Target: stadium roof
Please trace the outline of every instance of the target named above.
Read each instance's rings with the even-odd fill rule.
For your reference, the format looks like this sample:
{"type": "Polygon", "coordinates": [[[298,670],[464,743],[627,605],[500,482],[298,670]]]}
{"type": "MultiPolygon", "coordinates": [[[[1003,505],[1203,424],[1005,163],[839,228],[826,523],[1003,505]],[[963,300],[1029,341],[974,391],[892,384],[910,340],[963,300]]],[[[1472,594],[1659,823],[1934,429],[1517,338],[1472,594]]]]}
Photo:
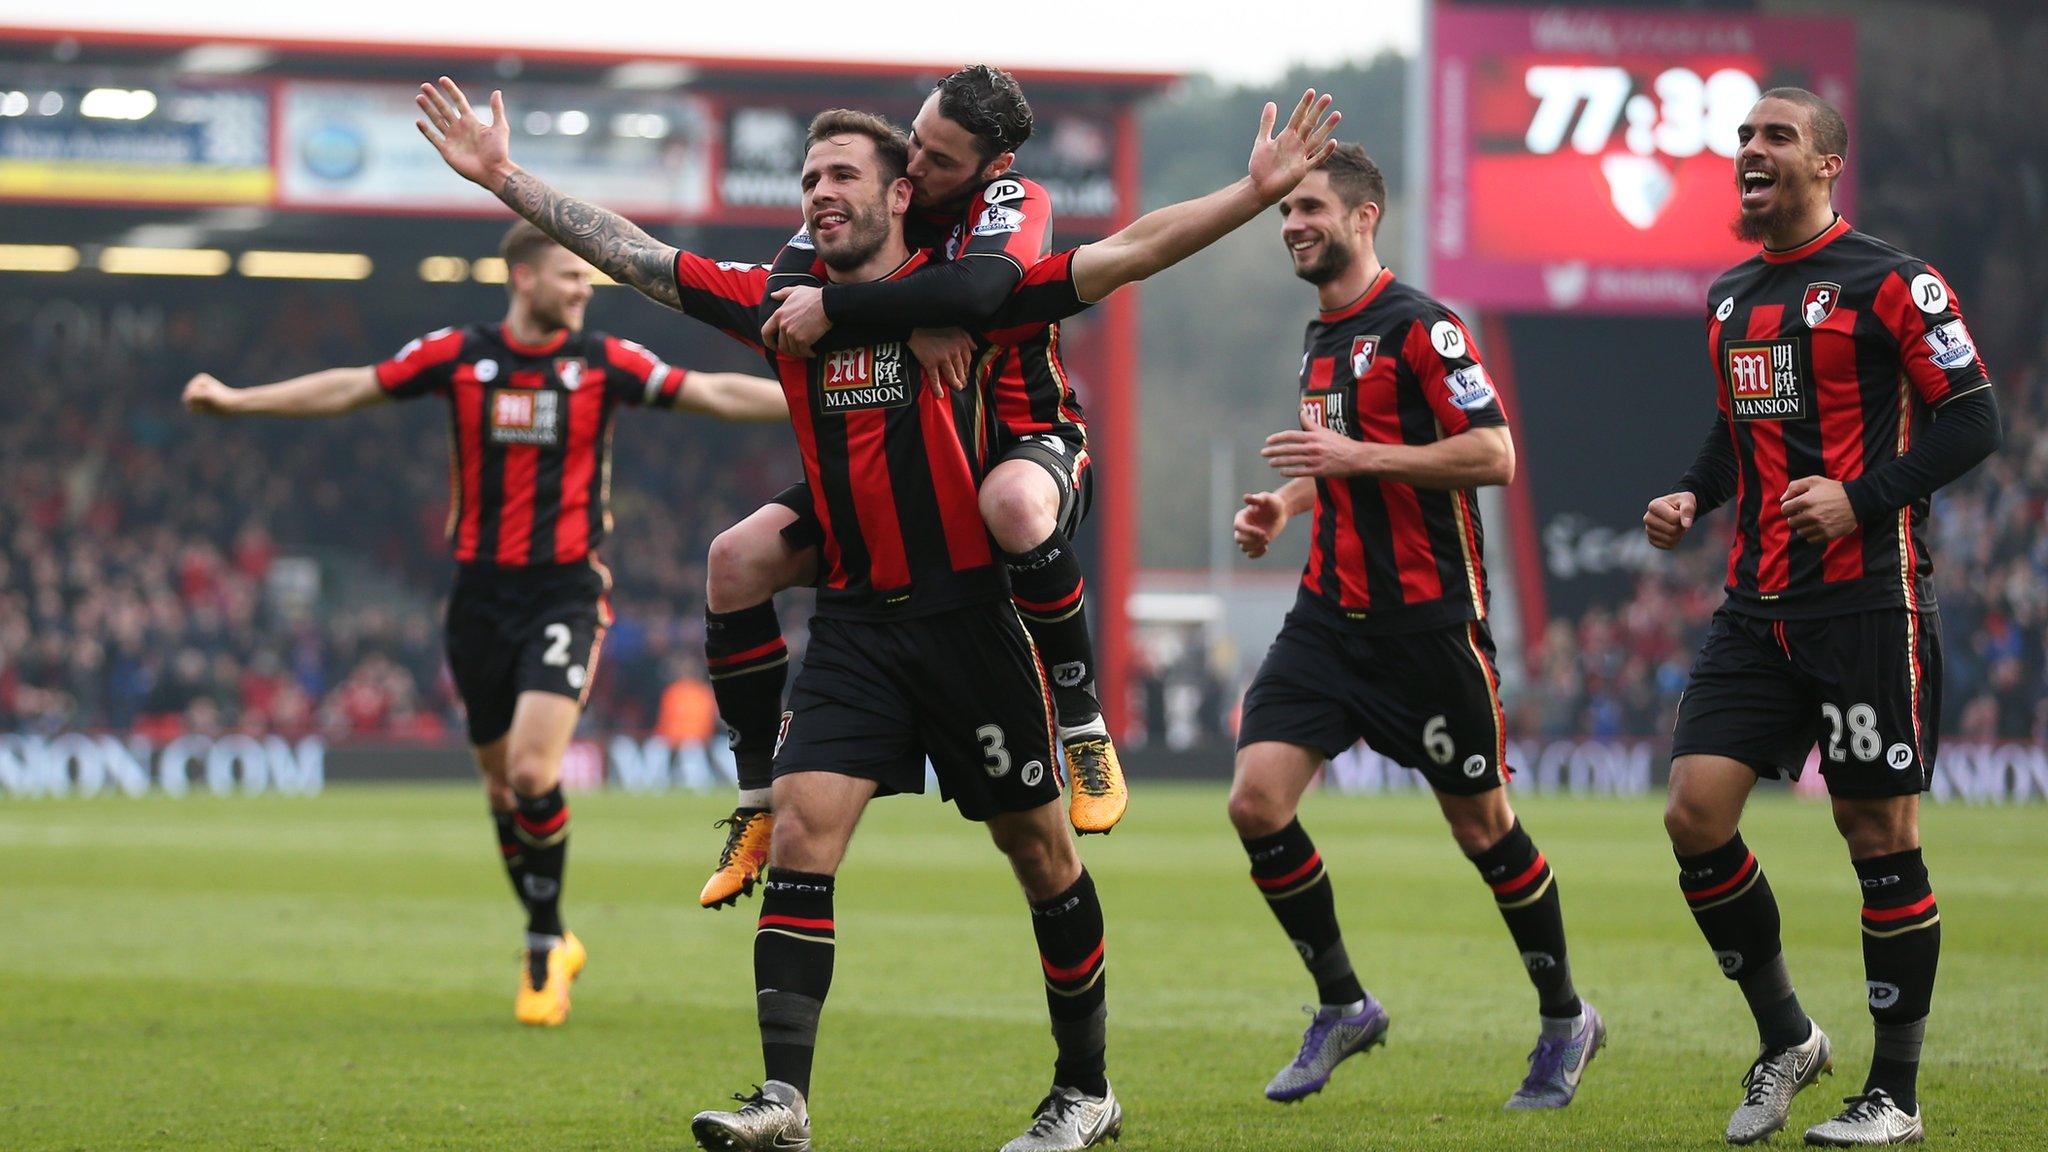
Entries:
{"type": "MultiPolygon", "coordinates": [[[[715,79],[727,83],[749,79],[800,85],[820,79],[842,84],[849,80],[927,82],[961,65],[962,61],[833,61],[596,50],[543,45],[417,43],[331,39],[293,39],[0,25],[0,61],[61,63],[71,65],[152,65],[180,71],[214,71],[237,75],[417,75],[416,61],[487,61],[504,76],[528,76],[531,69],[552,78],[589,78],[630,68],[624,79],[662,77],[664,64],[673,85],[715,79]]],[[[1168,72],[1017,67],[1013,73],[1035,89],[1052,87],[1069,96],[1088,90],[1115,92],[1120,101],[1134,100],[1179,81],[1181,74],[1168,72]]]]}
{"type": "MultiPolygon", "coordinates": [[[[439,73],[453,74],[474,89],[502,83],[522,137],[518,149],[544,173],[573,146],[582,193],[649,223],[784,228],[796,217],[794,167],[758,164],[748,170],[747,139],[777,142],[817,108],[847,102],[906,117],[934,81],[959,63],[788,60],[530,46],[290,39],[0,25],[0,112],[21,118],[22,133],[0,152],[0,244],[30,244],[346,248],[374,252],[437,251],[437,239],[464,253],[488,252],[505,213],[485,197],[466,203],[431,183],[447,174],[410,175],[395,168],[336,174],[371,153],[412,150],[410,87],[439,73]],[[147,118],[159,99],[195,92],[235,93],[243,105],[204,113],[207,124],[168,141],[145,136],[161,115],[130,127],[84,107],[81,96],[142,97],[147,118]],[[216,153],[155,163],[156,149],[194,148],[193,135],[228,138],[247,153],[236,170],[216,153]],[[398,141],[353,123],[347,140],[321,134],[318,121],[367,117],[395,91],[400,109],[374,111],[403,135],[398,141]],[[656,183],[662,165],[678,181],[694,179],[695,194],[664,201],[634,200],[656,183]],[[567,142],[542,109],[589,124],[588,135],[567,142]],[[56,118],[27,113],[32,96],[64,109],[56,118]],[[663,125],[640,139],[604,139],[631,136],[642,115],[663,125]],[[326,179],[322,192],[303,196],[296,192],[326,179]],[[259,125],[251,141],[238,125],[259,125]]],[[[1179,79],[1171,73],[1020,68],[1043,129],[1031,146],[1030,171],[1063,199],[1063,218],[1075,235],[1098,235],[1137,203],[1134,174],[1121,171],[1133,105],[1179,79]]]]}

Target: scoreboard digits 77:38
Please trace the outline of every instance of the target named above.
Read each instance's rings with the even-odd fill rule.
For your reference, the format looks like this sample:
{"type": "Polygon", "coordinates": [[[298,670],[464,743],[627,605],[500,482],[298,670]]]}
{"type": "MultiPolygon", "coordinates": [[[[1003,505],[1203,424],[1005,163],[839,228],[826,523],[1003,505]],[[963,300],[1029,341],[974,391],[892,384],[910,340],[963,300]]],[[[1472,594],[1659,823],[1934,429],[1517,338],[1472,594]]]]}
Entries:
{"type": "Polygon", "coordinates": [[[1762,91],[1782,84],[1811,88],[1836,103],[1852,121],[1854,33],[1846,21],[1576,9],[1500,9],[1442,6],[1433,22],[1431,198],[1428,247],[1435,292],[1472,306],[1617,312],[1695,311],[1711,278],[1748,254],[1728,230],[1736,211],[1732,168],[1739,126],[1762,91]]]}

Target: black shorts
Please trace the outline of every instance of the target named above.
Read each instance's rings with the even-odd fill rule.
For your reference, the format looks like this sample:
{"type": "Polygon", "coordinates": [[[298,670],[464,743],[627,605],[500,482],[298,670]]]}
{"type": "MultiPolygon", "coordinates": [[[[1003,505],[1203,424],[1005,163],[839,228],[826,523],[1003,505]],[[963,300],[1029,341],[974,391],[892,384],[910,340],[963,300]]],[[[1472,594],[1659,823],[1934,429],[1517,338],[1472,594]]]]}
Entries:
{"type": "Polygon", "coordinates": [[[1672,755],[1715,755],[1743,762],[1764,778],[1799,777],[1815,744],[1821,744],[1820,770],[1832,796],[1874,798],[1914,794],[1931,788],[1932,766],[1937,750],[1942,658],[1937,613],[1886,609],[1808,620],[1777,621],[1724,608],[1715,613],[1679,704],[1672,755]]]}
{"type": "Polygon", "coordinates": [[[825,771],[875,781],[878,795],[924,792],[928,756],[936,772],[942,796],[970,820],[1034,809],[1059,798],[1061,789],[1048,686],[1034,648],[1008,601],[886,622],[869,622],[814,616],[804,662],[794,684],[774,762],[775,777],[805,771],[825,771]]]}
{"type": "Polygon", "coordinates": [[[1059,505],[1056,521],[1059,532],[1070,540],[1074,538],[1092,506],[1093,468],[1086,449],[1077,447],[1071,440],[1052,434],[1043,434],[1023,438],[1003,448],[997,462],[1015,459],[1026,460],[1044,469],[1052,478],[1059,492],[1059,505]]]}
{"type": "Polygon", "coordinates": [[[449,601],[446,625],[446,650],[453,678],[465,706],[470,743],[480,746],[495,742],[509,730],[518,695],[530,691],[550,692],[585,703],[595,674],[603,637],[611,619],[606,597],[609,577],[593,558],[590,562],[528,569],[467,566],[460,569],[449,601]]]}
{"type": "Polygon", "coordinates": [[[1237,747],[1269,741],[1298,745],[1334,757],[1361,739],[1382,756],[1421,772],[1435,790],[1450,794],[1475,795],[1503,786],[1510,772],[1505,763],[1505,731],[1490,631],[1482,621],[1406,634],[1364,635],[1351,632],[1303,607],[1291,610],[1246,695],[1237,747]]]}
{"type": "Polygon", "coordinates": [[[781,530],[782,537],[789,546],[798,551],[822,547],[824,540],[824,530],[816,514],[814,497],[806,481],[798,481],[775,495],[769,502],[789,509],[796,514],[796,520],[781,530]]]}

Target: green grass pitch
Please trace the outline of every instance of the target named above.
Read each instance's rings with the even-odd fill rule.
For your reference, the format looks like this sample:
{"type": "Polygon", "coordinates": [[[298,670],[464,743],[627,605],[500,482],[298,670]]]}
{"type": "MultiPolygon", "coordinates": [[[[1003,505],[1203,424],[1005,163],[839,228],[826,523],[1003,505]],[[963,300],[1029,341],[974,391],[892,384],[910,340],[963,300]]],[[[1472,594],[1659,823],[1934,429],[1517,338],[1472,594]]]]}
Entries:
{"type": "MultiPolygon", "coordinates": [[[[566,1028],[524,1031],[509,1016],[520,923],[474,788],[334,788],[321,798],[41,801],[0,805],[0,1149],[686,1149],[689,1116],[759,1079],[750,972],[753,901],[737,912],[699,911],[693,899],[715,850],[722,797],[579,796],[565,910],[592,953],[566,1028]]],[[[1083,844],[1109,913],[1111,1075],[1128,1112],[1123,1150],[1715,1148],[1755,1041],[1736,989],[1719,976],[1680,900],[1655,801],[1522,797],[1523,817],[1559,873],[1579,986],[1609,1017],[1611,1046],[1591,1068],[1578,1103],[1562,1114],[1503,1114],[1534,1034],[1534,1000],[1489,897],[1426,798],[1311,796],[1303,814],[1334,875],[1351,954],[1392,1015],[1390,1046],[1342,1067],[1328,1091],[1292,1108],[1266,1103],[1259,1090],[1296,1045],[1311,987],[1250,883],[1217,788],[1139,784],[1130,817],[1116,835],[1083,844]]],[[[1027,914],[1005,866],[981,833],[932,799],[898,797],[872,807],[840,880],[838,972],[824,1019],[813,1105],[819,1149],[994,1149],[1021,1129],[1047,1082],[1052,1054],[1027,914]]],[[[1923,820],[1946,945],[1921,1087],[1930,1141],[1962,1150],[2048,1146],[2048,810],[1944,806],[1923,820]]],[[[1759,797],[1745,826],[1781,900],[1791,967],[1806,1004],[1836,1040],[1837,1075],[1795,1103],[1792,1138],[1859,1086],[1870,1045],[1852,875],[1823,805],[1759,797]]]]}

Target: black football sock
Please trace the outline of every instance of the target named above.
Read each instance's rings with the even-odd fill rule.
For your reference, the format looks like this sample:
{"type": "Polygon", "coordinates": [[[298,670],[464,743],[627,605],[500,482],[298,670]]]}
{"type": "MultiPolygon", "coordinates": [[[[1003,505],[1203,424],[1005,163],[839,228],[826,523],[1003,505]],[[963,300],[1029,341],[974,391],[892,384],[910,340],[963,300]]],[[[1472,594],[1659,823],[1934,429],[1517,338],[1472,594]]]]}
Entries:
{"type": "Polygon", "coordinates": [[[1252,864],[1252,877],[1316,982],[1320,1001],[1326,1005],[1349,1005],[1365,999],[1365,993],[1352,968],[1335,914],[1333,890],[1318,851],[1297,819],[1275,834],[1242,841],[1252,864]]]}
{"type": "Polygon", "coordinates": [[[789,657],[772,601],[728,613],[705,611],[706,665],[721,718],[728,728],[744,807],[768,808],[767,793],[772,783],[772,763],[783,707],[783,696],[789,657]]]}
{"type": "Polygon", "coordinates": [[[778,868],[768,870],[754,945],[757,1009],[766,1078],[789,1083],[808,1098],[820,1013],[831,984],[836,949],[833,910],[835,877],[778,868]]]}
{"type": "Polygon", "coordinates": [[[492,816],[503,861],[516,897],[520,901],[522,908],[530,909],[524,882],[526,874],[524,845],[516,833],[515,810],[499,811],[492,809],[492,816]]]}
{"type": "Polygon", "coordinates": [[[1010,573],[1014,603],[1035,643],[1050,677],[1059,724],[1064,728],[1080,727],[1100,716],[1101,710],[1095,692],[1095,659],[1085,607],[1085,592],[1081,566],[1072,545],[1057,528],[1042,544],[1024,554],[1004,553],[1004,559],[1010,573]]]}
{"type": "Polygon", "coordinates": [[[1552,1020],[1576,1019],[1582,1010],[1569,967],[1558,887],[1546,860],[1518,821],[1497,844],[1470,858],[1490,888],[1539,997],[1539,1014],[1552,1020]]]}
{"type": "Polygon", "coordinates": [[[1876,1031],[1874,1054],[1864,1091],[1883,1087],[1902,1110],[1912,1113],[1917,1107],[1917,1071],[1940,951],[1940,915],[1920,849],[1853,862],[1863,892],[1862,939],[1869,1004],[1876,1031]]]}
{"type": "Polygon", "coordinates": [[[1805,1042],[1811,1036],[1811,1024],[1794,993],[1782,954],[1779,911],[1766,876],[1739,833],[1722,846],[1695,856],[1677,855],[1681,889],[1725,976],[1738,983],[1758,1025],[1760,1041],[1766,1049],[1777,1050],[1805,1042]]]}
{"type": "Polygon", "coordinates": [[[518,796],[513,832],[522,849],[525,873],[518,879],[528,910],[528,933],[557,937],[564,934],[559,908],[569,834],[569,809],[559,785],[538,796],[518,796]]]}
{"type": "Polygon", "coordinates": [[[1092,879],[1085,869],[1073,885],[1052,899],[1032,903],[1032,921],[1045,978],[1048,1008],[1057,1051],[1053,1084],[1097,1097],[1106,1095],[1106,999],[1103,913],[1092,879]]]}

